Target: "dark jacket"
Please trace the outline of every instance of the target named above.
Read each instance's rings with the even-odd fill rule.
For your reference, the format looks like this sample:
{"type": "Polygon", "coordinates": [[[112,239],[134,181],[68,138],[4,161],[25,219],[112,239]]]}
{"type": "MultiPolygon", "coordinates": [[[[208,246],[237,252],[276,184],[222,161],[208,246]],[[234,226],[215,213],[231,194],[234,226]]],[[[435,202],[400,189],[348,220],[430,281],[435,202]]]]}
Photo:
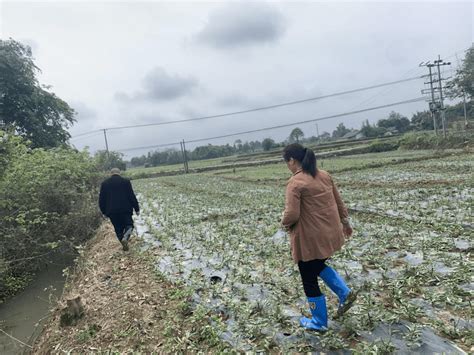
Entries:
{"type": "Polygon", "coordinates": [[[118,213],[133,213],[133,209],[137,212],[139,212],[139,205],[133,190],[130,180],[123,178],[118,175],[113,175],[101,184],[99,199],[99,206],[102,213],[107,216],[118,213]]]}

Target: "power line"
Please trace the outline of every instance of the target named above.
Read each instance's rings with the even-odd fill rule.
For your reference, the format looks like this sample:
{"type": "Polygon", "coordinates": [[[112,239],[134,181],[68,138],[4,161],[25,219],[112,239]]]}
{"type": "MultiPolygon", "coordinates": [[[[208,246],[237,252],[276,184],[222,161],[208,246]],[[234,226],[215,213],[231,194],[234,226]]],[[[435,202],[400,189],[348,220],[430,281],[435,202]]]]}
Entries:
{"type": "MultiPolygon", "coordinates": [[[[313,119],[285,124],[269,127],[245,131],[212,137],[202,138],[191,140],[186,141],[186,143],[193,143],[235,136],[258,132],[266,131],[281,128],[288,127],[296,125],[309,123],[335,118],[366,112],[375,110],[399,105],[423,101],[425,100],[424,96],[419,98],[416,98],[397,102],[373,107],[369,108],[352,111],[343,113],[320,117],[313,119]]],[[[178,142],[174,143],[169,143],[157,145],[139,147],[120,149],[115,150],[122,152],[129,151],[146,149],[150,149],[181,144],[178,142]]]]}
{"type": "Polygon", "coordinates": [[[93,131],[86,133],[81,134],[81,136],[78,136],[72,137],[69,139],[78,139],[76,140],[89,139],[95,137],[101,134],[102,134],[102,130],[97,130],[99,131],[93,131]]]}
{"type": "MultiPolygon", "coordinates": [[[[299,100],[251,109],[231,112],[227,113],[199,117],[179,120],[145,124],[124,126],[105,128],[105,130],[114,130],[134,128],[154,126],[167,125],[179,123],[203,120],[230,116],[271,109],[314,101],[322,99],[344,95],[392,85],[420,79],[420,76],[408,78],[369,86],[338,92],[326,95],[299,100]]],[[[90,133],[103,131],[103,129],[82,133],[71,138],[74,139],[90,133]]]]}
{"type": "Polygon", "coordinates": [[[147,149],[158,148],[174,146],[183,143],[181,142],[176,142],[172,143],[168,143],[156,145],[148,146],[137,147],[120,149],[114,149],[114,151],[118,151],[120,152],[138,150],[147,149]]]}

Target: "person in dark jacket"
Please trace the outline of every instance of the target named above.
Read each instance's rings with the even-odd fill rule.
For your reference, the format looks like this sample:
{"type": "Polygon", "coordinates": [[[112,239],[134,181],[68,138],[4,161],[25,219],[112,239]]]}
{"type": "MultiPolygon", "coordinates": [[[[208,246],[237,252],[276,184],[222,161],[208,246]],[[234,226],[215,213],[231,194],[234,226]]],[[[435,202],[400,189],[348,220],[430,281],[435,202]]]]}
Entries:
{"type": "Polygon", "coordinates": [[[118,239],[121,243],[124,251],[128,250],[128,241],[133,230],[133,221],[132,217],[134,209],[137,215],[139,215],[139,205],[131,184],[130,180],[120,176],[120,170],[114,167],[111,171],[111,177],[102,182],[99,197],[99,206],[102,214],[110,219],[114,227],[118,239]]]}

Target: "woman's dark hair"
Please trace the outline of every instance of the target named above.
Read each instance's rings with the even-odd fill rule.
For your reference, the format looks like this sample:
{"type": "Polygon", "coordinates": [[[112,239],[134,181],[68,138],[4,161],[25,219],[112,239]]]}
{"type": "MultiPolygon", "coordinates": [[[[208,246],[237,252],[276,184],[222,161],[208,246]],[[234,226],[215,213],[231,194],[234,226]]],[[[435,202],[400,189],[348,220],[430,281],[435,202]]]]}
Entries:
{"type": "Polygon", "coordinates": [[[292,158],[296,160],[302,164],[303,171],[315,177],[317,173],[316,160],[315,153],[310,149],[304,148],[301,144],[296,143],[288,145],[284,148],[283,153],[283,159],[287,162],[292,158]]]}

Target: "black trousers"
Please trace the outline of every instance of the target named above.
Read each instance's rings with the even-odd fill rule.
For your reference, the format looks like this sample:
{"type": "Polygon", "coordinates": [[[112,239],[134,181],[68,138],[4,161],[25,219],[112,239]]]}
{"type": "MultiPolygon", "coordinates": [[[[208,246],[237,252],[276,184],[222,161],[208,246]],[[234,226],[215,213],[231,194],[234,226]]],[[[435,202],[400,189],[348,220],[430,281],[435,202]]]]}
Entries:
{"type": "Polygon", "coordinates": [[[308,297],[317,297],[322,295],[321,291],[318,284],[318,276],[320,273],[326,266],[325,261],[328,259],[316,259],[306,262],[302,261],[298,262],[298,265],[302,281],[305,294],[308,297]]]}
{"type": "Polygon", "coordinates": [[[124,235],[124,233],[128,227],[133,227],[133,223],[132,214],[128,213],[118,213],[114,214],[110,214],[109,217],[114,227],[117,238],[121,241],[124,235]]]}

